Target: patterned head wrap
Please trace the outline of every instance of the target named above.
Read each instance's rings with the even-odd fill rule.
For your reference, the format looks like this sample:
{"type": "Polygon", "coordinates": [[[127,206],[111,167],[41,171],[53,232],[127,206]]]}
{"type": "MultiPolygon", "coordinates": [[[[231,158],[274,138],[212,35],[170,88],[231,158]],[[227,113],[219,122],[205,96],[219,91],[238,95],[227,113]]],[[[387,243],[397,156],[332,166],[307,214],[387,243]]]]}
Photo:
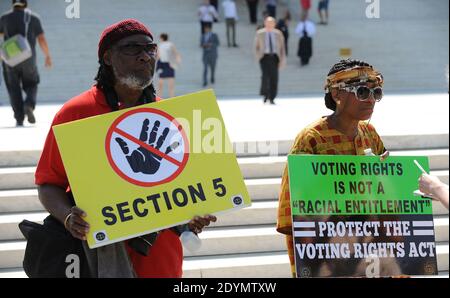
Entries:
{"type": "Polygon", "coordinates": [[[371,82],[376,83],[380,86],[383,86],[384,80],[382,74],[378,71],[374,69],[370,66],[356,66],[351,68],[343,70],[333,74],[329,75],[326,80],[324,88],[327,93],[331,92],[331,88],[341,88],[347,86],[345,85],[371,82]]]}

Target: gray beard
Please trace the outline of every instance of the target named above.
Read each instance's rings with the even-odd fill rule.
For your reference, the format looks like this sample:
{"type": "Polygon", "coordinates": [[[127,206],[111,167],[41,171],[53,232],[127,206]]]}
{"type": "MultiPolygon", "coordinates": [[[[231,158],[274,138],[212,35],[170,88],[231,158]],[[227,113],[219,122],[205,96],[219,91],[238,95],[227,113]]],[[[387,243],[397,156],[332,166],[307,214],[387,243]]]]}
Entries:
{"type": "Polygon", "coordinates": [[[127,76],[121,76],[117,75],[117,71],[113,66],[113,70],[116,81],[120,84],[126,86],[130,89],[135,90],[143,90],[151,85],[152,81],[152,78],[151,78],[143,79],[145,78],[140,78],[132,74],[131,74],[127,76]]]}

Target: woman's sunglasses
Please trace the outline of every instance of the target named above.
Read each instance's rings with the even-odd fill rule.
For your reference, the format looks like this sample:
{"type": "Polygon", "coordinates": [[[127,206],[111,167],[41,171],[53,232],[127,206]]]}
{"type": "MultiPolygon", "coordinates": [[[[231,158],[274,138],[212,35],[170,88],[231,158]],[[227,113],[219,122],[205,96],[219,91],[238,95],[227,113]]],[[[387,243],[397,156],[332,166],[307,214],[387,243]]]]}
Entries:
{"type": "Polygon", "coordinates": [[[370,99],[370,95],[372,95],[375,100],[375,101],[379,102],[383,97],[383,89],[380,87],[370,88],[366,86],[348,86],[350,87],[345,87],[340,89],[347,91],[345,92],[350,92],[355,94],[356,98],[360,101],[367,101],[370,99]]]}

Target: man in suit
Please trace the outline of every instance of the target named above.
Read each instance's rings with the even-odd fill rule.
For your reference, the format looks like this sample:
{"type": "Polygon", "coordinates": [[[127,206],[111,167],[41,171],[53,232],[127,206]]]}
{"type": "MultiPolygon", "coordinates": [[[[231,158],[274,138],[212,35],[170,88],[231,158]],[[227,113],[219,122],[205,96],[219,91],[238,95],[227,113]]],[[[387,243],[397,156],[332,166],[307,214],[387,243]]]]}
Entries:
{"type": "Polygon", "coordinates": [[[203,49],[203,62],[204,66],[203,79],[203,87],[207,86],[207,80],[208,66],[211,71],[211,84],[215,84],[215,69],[218,56],[218,47],[220,43],[219,39],[216,33],[212,33],[210,25],[205,25],[205,32],[201,38],[201,46],[203,49]]]}
{"type": "Polygon", "coordinates": [[[278,84],[278,75],[279,69],[283,68],[286,62],[285,45],[283,34],[280,30],[275,29],[276,23],[275,19],[272,17],[267,17],[264,22],[264,28],[257,31],[254,43],[254,47],[256,59],[260,62],[262,73],[262,79],[260,93],[264,98],[264,104],[269,100],[271,104],[275,104],[274,100],[277,94],[278,84]]]}

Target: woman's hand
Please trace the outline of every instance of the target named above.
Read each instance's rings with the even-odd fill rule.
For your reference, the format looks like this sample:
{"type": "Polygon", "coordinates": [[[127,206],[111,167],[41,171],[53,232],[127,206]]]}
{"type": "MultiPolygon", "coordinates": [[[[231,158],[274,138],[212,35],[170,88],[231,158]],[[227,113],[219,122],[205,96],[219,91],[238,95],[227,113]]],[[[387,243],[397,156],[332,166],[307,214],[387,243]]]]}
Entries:
{"type": "Polygon", "coordinates": [[[380,161],[382,162],[384,161],[389,157],[390,153],[389,151],[385,151],[380,157],[380,161]]]}

